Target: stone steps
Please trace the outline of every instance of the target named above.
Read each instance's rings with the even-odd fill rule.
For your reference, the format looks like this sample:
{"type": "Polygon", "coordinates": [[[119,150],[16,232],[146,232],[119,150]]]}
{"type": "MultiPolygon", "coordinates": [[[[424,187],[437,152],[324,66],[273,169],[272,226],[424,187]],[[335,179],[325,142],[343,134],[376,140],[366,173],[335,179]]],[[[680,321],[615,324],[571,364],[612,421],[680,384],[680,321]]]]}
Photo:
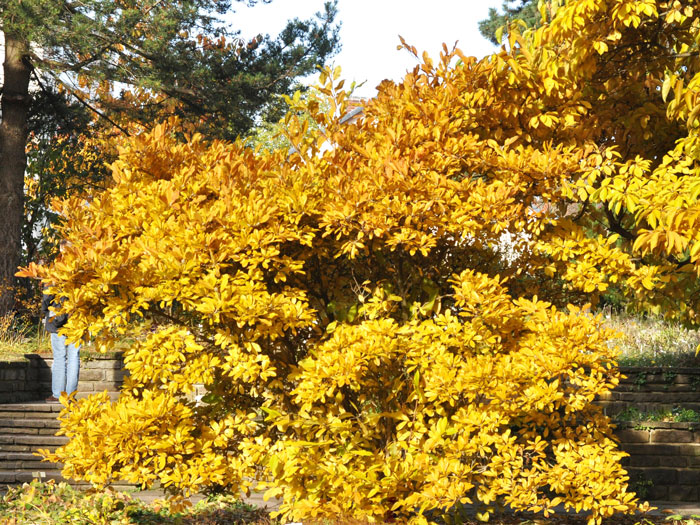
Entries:
{"type": "Polygon", "coordinates": [[[41,457],[31,452],[8,452],[1,455],[0,458],[0,471],[13,470],[11,471],[22,470],[59,470],[61,466],[57,463],[47,462],[41,460],[41,457]]]}
{"type": "MultiPolygon", "coordinates": [[[[35,468],[37,469],[15,470],[0,470],[0,483],[9,485],[26,483],[30,482],[34,479],[39,479],[43,481],[47,481],[51,479],[58,481],[65,481],[62,476],[59,469],[35,468]]],[[[84,483],[79,483],[71,482],[71,485],[87,485],[84,483]]]]}
{"type": "MultiPolygon", "coordinates": [[[[61,464],[43,461],[37,453],[39,449],[53,450],[58,446],[67,443],[68,437],[55,435],[61,426],[57,418],[63,408],[61,404],[40,401],[0,405],[0,484],[21,484],[35,479],[65,481],[61,475],[61,464]]],[[[88,484],[71,482],[72,485],[83,486],[88,484]]]]}

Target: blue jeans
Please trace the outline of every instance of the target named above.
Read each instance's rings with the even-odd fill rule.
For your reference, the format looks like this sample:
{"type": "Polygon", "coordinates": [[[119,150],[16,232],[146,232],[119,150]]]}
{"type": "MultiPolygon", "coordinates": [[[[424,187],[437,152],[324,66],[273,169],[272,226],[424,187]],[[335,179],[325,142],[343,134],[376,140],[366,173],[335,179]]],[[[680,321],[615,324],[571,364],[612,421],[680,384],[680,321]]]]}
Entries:
{"type": "Polygon", "coordinates": [[[52,377],[52,395],[58,398],[63,391],[69,394],[77,390],[80,364],[79,355],[79,347],[72,344],[66,344],[66,337],[52,332],[50,335],[53,354],[52,377]]]}

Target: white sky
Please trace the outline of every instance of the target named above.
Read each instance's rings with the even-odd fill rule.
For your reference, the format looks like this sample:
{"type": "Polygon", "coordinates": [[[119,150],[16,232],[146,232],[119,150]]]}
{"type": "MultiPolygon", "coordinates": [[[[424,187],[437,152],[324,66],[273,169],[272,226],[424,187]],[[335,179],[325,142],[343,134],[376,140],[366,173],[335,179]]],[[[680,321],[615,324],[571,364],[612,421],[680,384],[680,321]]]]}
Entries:
{"type": "MultiPolygon", "coordinates": [[[[375,87],[385,78],[397,81],[418,63],[408,51],[395,49],[400,43],[398,35],[417,48],[418,52],[427,51],[433,59],[437,59],[444,41],[450,49],[458,40],[458,46],[465,54],[480,57],[496,50],[478,31],[478,22],[486,17],[489,7],[500,7],[503,0],[339,0],[337,21],[342,22],[341,35],[342,51],[332,59],[335,65],[341,66],[343,79],[368,82],[354,93],[366,97],[376,94],[375,87]]],[[[230,18],[234,29],[240,29],[242,38],[251,38],[260,33],[276,36],[284,28],[286,21],[292,18],[308,19],[323,8],[324,0],[275,0],[270,4],[248,8],[239,4],[233,4],[237,12],[230,18]]]]}

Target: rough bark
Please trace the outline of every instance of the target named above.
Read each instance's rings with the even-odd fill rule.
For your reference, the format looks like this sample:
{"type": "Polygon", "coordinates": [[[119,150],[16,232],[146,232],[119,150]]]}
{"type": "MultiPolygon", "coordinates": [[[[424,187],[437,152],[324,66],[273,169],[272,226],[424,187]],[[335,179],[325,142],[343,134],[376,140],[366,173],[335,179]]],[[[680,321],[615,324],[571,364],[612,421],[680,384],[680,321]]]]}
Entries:
{"type": "Polygon", "coordinates": [[[4,83],[0,103],[2,118],[0,125],[0,316],[14,308],[13,289],[15,282],[14,274],[20,262],[23,212],[24,175],[26,167],[27,115],[29,96],[28,88],[31,69],[28,60],[28,43],[19,36],[5,33],[4,83]]]}

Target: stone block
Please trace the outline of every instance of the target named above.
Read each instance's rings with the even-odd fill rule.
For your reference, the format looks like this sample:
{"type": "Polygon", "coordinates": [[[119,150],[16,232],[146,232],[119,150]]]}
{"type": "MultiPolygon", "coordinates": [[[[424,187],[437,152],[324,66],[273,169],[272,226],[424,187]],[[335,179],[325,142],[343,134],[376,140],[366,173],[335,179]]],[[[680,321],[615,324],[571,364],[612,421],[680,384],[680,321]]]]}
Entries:
{"type": "Polygon", "coordinates": [[[698,501],[698,487],[694,485],[676,485],[668,488],[668,501],[698,501]]]}
{"type": "Polygon", "coordinates": [[[663,467],[683,468],[688,466],[689,462],[689,458],[686,456],[656,456],[659,460],[658,466],[663,467]]]}
{"type": "Polygon", "coordinates": [[[123,363],[119,360],[112,360],[114,359],[106,360],[99,360],[95,359],[83,363],[83,366],[87,369],[119,369],[123,368],[123,363]]]}
{"type": "Polygon", "coordinates": [[[108,370],[105,370],[104,378],[106,381],[110,381],[122,383],[125,377],[128,375],[126,370],[122,369],[112,369],[108,370]]]}
{"type": "Polygon", "coordinates": [[[17,437],[16,443],[26,445],[45,447],[58,446],[65,444],[69,439],[65,436],[38,436],[25,436],[17,437]]]}
{"type": "Polygon", "coordinates": [[[624,402],[634,402],[637,398],[638,397],[636,393],[628,392],[620,392],[619,399],[624,402]]]}
{"type": "Polygon", "coordinates": [[[622,449],[631,455],[659,455],[663,456],[670,455],[692,455],[690,454],[682,454],[682,448],[689,445],[651,444],[623,444],[622,449]]]}
{"type": "Polygon", "coordinates": [[[669,468],[650,468],[645,470],[645,474],[647,479],[651,480],[654,485],[673,485],[677,483],[678,475],[677,469],[669,468]]]}
{"type": "Polygon", "coordinates": [[[21,418],[4,418],[0,419],[0,427],[30,428],[43,428],[54,424],[53,419],[43,418],[30,418],[25,417],[21,418]]]}
{"type": "Polygon", "coordinates": [[[690,444],[686,445],[680,445],[680,454],[684,456],[700,456],[700,444],[690,444]]]}
{"type": "Polygon", "coordinates": [[[37,457],[37,461],[26,461],[20,463],[20,468],[24,469],[39,470],[60,470],[62,467],[62,465],[58,463],[40,461],[37,457]]]}
{"type": "Polygon", "coordinates": [[[619,429],[615,431],[615,435],[619,438],[622,443],[650,443],[650,432],[646,430],[624,429],[619,429]]]}
{"type": "Polygon", "coordinates": [[[31,447],[27,445],[3,444],[2,444],[1,449],[4,452],[27,452],[31,451],[31,447]]]}
{"type": "Polygon", "coordinates": [[[663,429],[659,429],[657,430],[653,430],[651,434],[651,441],[654,443],[693,443],[693,433],[685,430],[663,429]]]}
{"type": "MultiPolygon", "coordinates": [[[[629,465],[631,467],[656,467],[660,466],[660,456],[652,456],[640,455],[638,456],[629,456],[623,460],[626,460],[626,465],[629,465]]],[[[670,458],[673,456],[666,456],[663,458],[670,458]]]]}
{"type": "Polygon", "coordinates": [[[700,376],[696,374],[678,373],[675,377],[675,384],[694,384],[700,380],[700,376]]]}
{"type": "Polygon", "coordinates": [[[696,390],[692,385],[684,384],[673,384],[668,387],[668,391],[671,392],[695,392],[696,390]]]}
{"type": "Polygon", "coordinates": [[[696,423],[686,422],[672,422],[668,424],[670,424],[670,428],[674,429],[685,430],[694,430],[695,424],[696,423]]]}
{"type": "Polygon", "coordinates": [[[3,368],[5,369],[0,369],[0,380],[5,381],[13,381],[19,379],[18,374],[19,370],[15,369],[3,368]]]}
{"type": "Polygon", "coordinates": [[[679,485],[700,485],[700,469],[679,469],[677,472],[679,485]]]}
{"type": "Polygon", "coordinates": [[[27,391],[16,391],[14,392],[4,392],[0,393],[0,403],[4,404],[21,402],[36,399],[36,393],[27,391]]]}
{"type": "Polygon", "coordinates": [[[93,381],[85,381],[79,380],[78,386],[77,389],[78,392],[82,392],[93,393],[94,391],[94,386],[95,382],[93,381]]]}
{"type": "MultiPolygon", "coordinates": [[[[646,491],[646,495],[640,499],[647,500],[668,500],[669,487],[665,486],[656,486],[652,485],[650,486],[645,486],[642,488],[646,491]]],[[[634,485],[632,488],[634,489],[634,485]]]]}
{"type": "Polygon", "coordinates": [[[117,385],[113,382],[93,382],[92,385],[94,392],[110,391],[114,391],[119,389],[120,385],[117,385]]]}
{"type": "Polygon", "coordinates": [[[34,459],[38,457],[31,453],[15,452],[10,452],[12,453],[7,453],[3,455],[3,459],[7,461],[29,461],[34,459]]]}
{"type": "Polygon", "coordinates": [[[0,434],[11,434],[34,435],[38,435],[38,428],[9,427],[0,427],[0,434]]]}
{"type": "Polygon", "coordinates": [[[10,471],[0,470],[0,483],[12,484],[16,482],[16,474],[14,471],[10,471]]]}
{"type": "Polygon", "coordinates": [[[57,481],[62,481],[63,479],[59,471],[49,469],[46,466],[35,471],[19,471],[16,476],[17,482],[24,483],[28,483],[35,479],[40,479],[43,481],[48,481],[49,479],[53,479],[57,481]]]}
{"type": "Polygon", "coordinates": [[[81,369],[79,376],[79,382],[94,381],[105,381],[105,371],[102,369],[81,369]]]}

